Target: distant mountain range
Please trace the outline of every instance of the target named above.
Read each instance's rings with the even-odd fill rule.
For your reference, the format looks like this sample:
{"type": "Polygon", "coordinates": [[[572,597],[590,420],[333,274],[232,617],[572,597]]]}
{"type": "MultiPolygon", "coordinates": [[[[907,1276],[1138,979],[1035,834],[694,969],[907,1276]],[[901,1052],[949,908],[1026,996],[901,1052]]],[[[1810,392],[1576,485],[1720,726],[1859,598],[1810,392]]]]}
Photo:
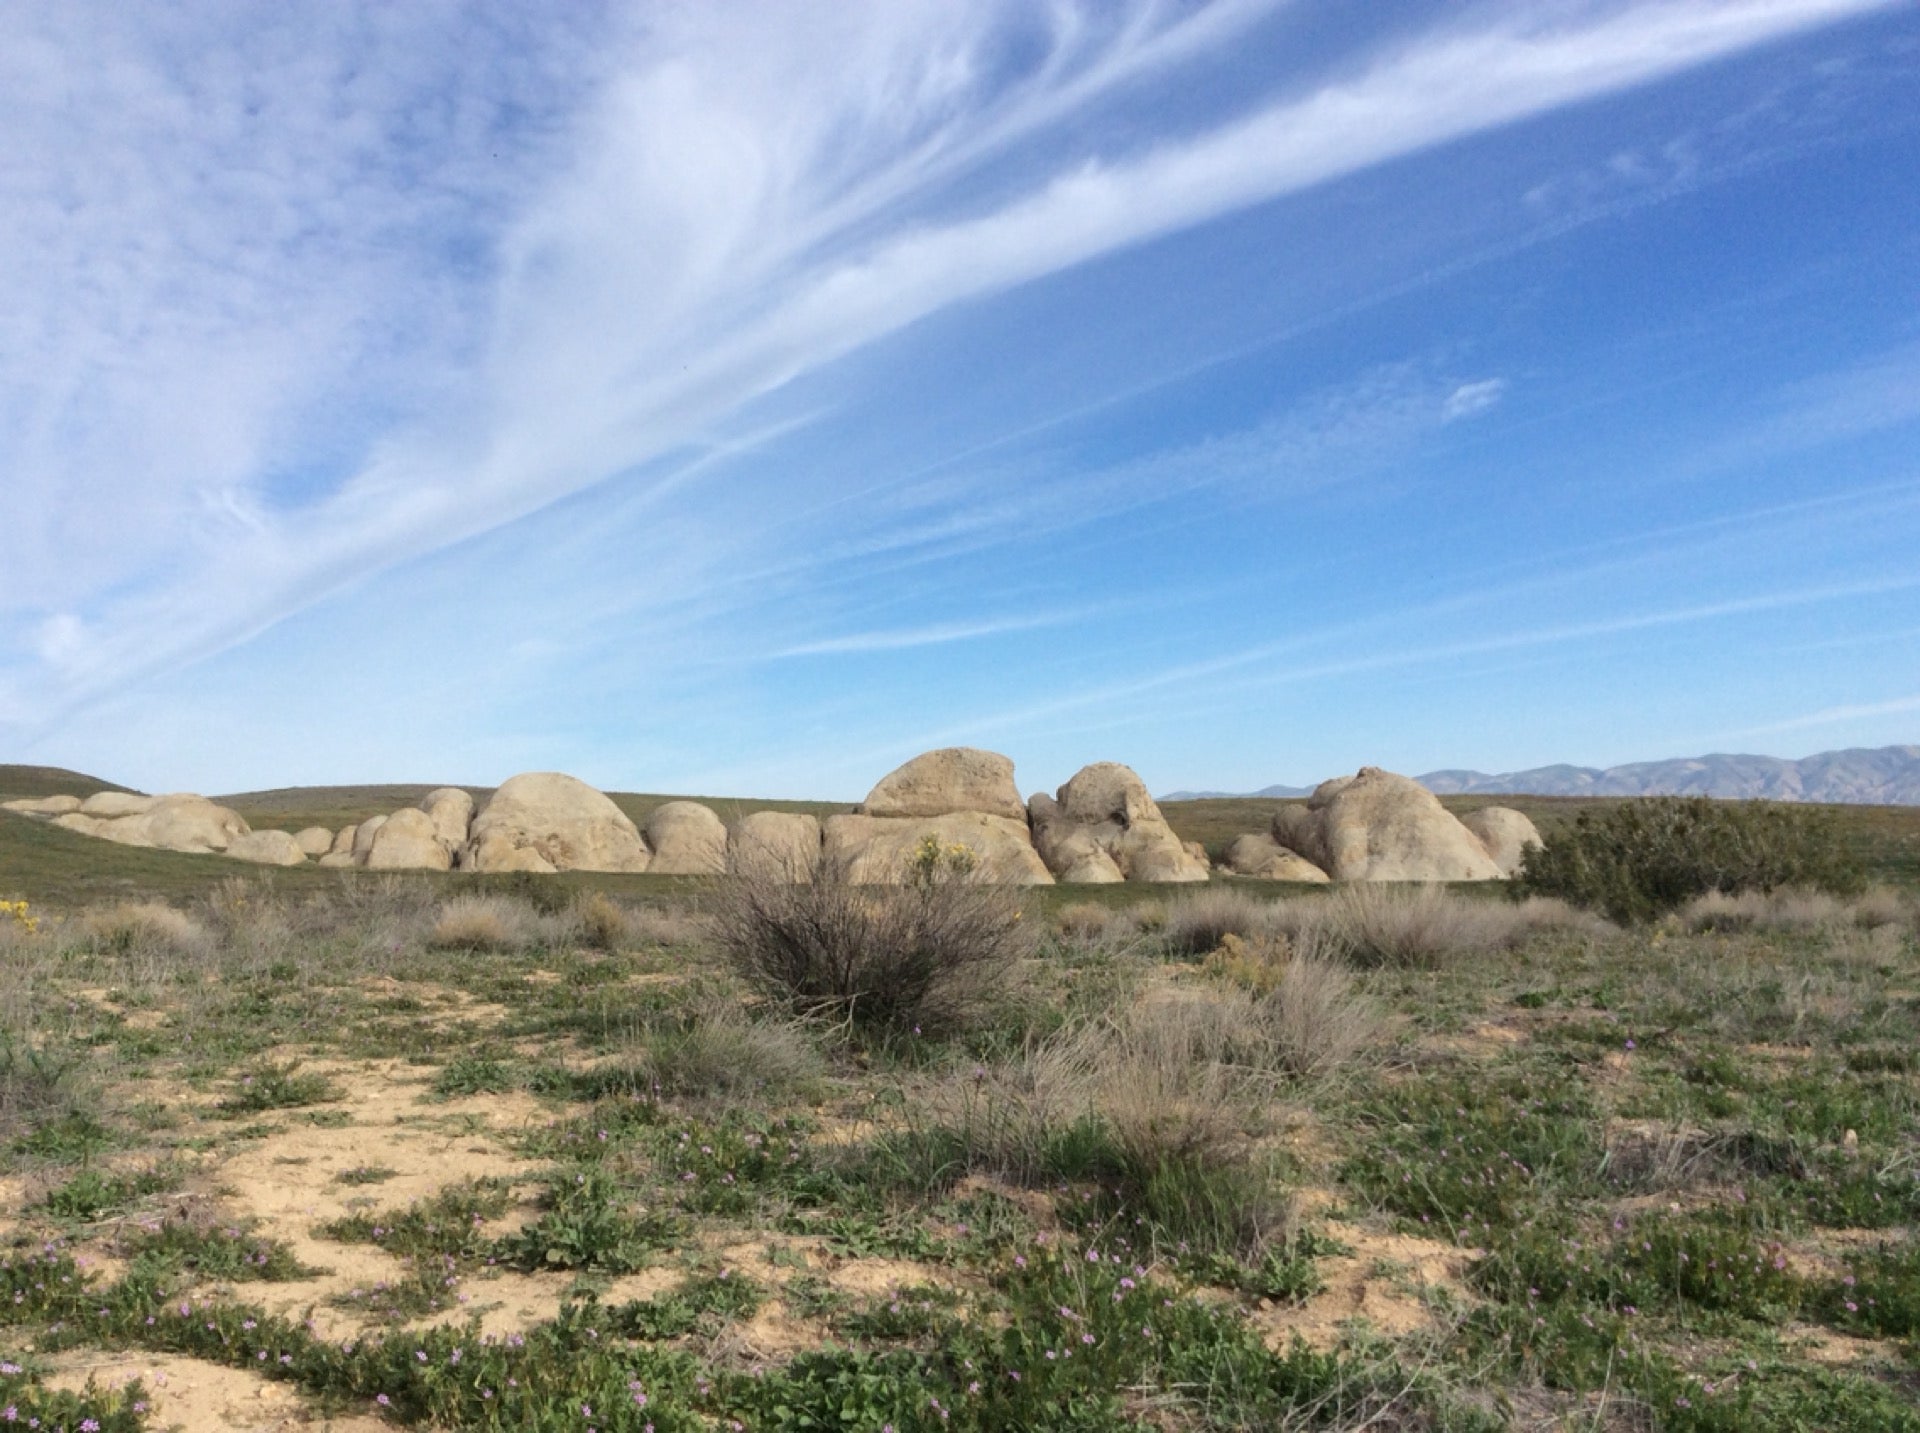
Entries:
{"type": "MultiPolygon", "coordinates": [[[[1630,764],[1603,769],[1562,764],[1500,774],[1450,769],[1426,773],[1415,778],[1437,794],[1526,794],[1552,796],[1700,795],[1723,798],[1854,804],[1920,805],[1920,745],[1824,752],[1799,760],[1724,754],[1630,764]]],[[[1181,800],[1244,795],[1275,798],[1299,798],[1310,794],[1313,788],[1275,785],[1251,793],[1175,792],[1160,799],[1181,800]]]]}

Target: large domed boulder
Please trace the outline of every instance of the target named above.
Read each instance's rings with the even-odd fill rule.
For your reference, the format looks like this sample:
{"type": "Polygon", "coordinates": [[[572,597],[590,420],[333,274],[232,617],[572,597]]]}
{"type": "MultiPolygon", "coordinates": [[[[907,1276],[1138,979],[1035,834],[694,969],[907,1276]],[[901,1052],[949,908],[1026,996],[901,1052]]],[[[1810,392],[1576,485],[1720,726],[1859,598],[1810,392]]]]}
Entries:
{"type": "Polygon", "coordinates": [[[52,795],[39,798],[23,798],[0,803],[0,809],[31,816],[50,817],[76,813],[81,810],[82,800],[74,795],[52,795]]]}
{"type": "Polygon", "coordinates": [[[468,840],[475,807],[474,797],[462,788],[438,788],[421,799],[418,806],[431,820],[436,836],[451,854],[463,848],[468,840]]]}
{"type": "Polygon", "coordinates": [[[287,867],[306,864],[307,854],[293,835],[283,830],[271,829],[235,835],[228,844],[224,853],[230,858],[258,864],[287,867]]]}
{"type": "Polygon", "coordinates": [[[940,816],[958,812],[978,812],[1020,822],[1027,816],[1015,785],[1013,761],[1003,755],[974,748],[956,747],[927,752],[898,767],[875,786],[855,814],[879,818],[912,818],[940,816]]]}
{"type": "Polygon", "coordinates": [[[315,826],[302,829],[294,834],[294,840],[305,856],[316,858],[326,854],[332,849],[335,834],[326,828],[315,826]]]}
{"type": "Polygon", "coordinates": [[[452,864],[452,850],[441,838],[433,818],[418,808],[404,808],[389,815],[373,833],[364,863],[368,869],[391,870],[449,870],[452,864]]]}
{"type": "Polygon", "coordinates": [[[1306,806],[1310,824],[1291,817],[1274,827],[1275,840],[1309,857],[1336,881],[1460,881],[1500,879],[1502,873],[1480,842],[1417,781],[1375,767],[1365,767],[1353,776],[1333,779],[1318,786],[1306,806]]]}
{"type": "Polygon", "coordinates": [[[1258,879],[1323,884],[1330,880],[1325,872],[1294,851],[1281,845],[1273,836],[1263,833],[1248,833],[1235,838],[1224,854],[1224,866],[1235,875],[1258,879]]]}
{"type": "Polygon", "coordinates": [[[809,814],[761,811],[740,818],[729,830],[725,867],[729,874],[796,883],[809,882],[822,853],[822,835],[820,821],[809,814]]]}
{"type": "Polygon", "coordinates": [[[670,801],[649,812],[644,837],[652,853],[649,872],[664,875],[720,875],[726,872],[728,835],[725,825],[709,807],[692,801],[670,801]]]}
{"type": "Polygon", "coordinates": [[[1508,807],[1488,806],[1468,813],[1460,818],[1462,825],[1479,841],[1503,876],[1510,878],[1517,873],[1528,845],[1544,845],[1536,825],[1523,813],[1508,807]]]}
{"type": "Polygon", "coordinates": [[[478,871],[561,871],[642,872],[649,868],[650,856],[636,826],[609,797],[576,778],[560,773],[525,773],[509,779],[496,790],[472,822],[464,867],[478,871]]]}
{"type": "Polygon", "coordinates": [[[971,853],[977,879],[990,883],[1028,885],[1053,884],[1053,877],[1031,842],[1025,822],[981,812],[966,811],[921,818],[880,818],[862,814],[831,816],[823,824],[823,861],[845,868],[851,880],[861,884],[903,884],[911,879],[921,843],[931,837],[943,848],[965,846],[971,853]]]}
{"type": "Polygon", "coordinates": [[[1127,881],[1162,882],[1195,882],[1208,880],[1208,865],[1188,852],[1166,821],[1138,775],[1120,763],[1100,762],[1084,767],[1051,798],[1036,796],[1027,806],[1035,845],[1049,870],[1064,878],[1069,871],[1088,869],[1092,852],[1102,852],[1127,881]]]}

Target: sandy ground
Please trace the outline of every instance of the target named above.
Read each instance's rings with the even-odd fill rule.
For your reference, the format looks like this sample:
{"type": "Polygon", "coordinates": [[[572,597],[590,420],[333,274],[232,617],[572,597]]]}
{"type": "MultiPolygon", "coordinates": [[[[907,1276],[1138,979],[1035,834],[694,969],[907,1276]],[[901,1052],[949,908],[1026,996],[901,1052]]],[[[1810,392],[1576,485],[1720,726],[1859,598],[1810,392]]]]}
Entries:
{"type": "Polygon", "coordinates": [[[314,1433],[376,1433],[391,1426],[372,1415],[325,1416],[312,1409],[293,1388],[246,1371],[185,1357],[134,1352],[123,1354],[77,1351],[54,1358],[50,1387],[80,1391],[90,1380],[104,1389],[139,1379],[148,1393],[153,1426],[189,1433],[280,1433],[284,1430],[310,1430],[314,1433]]]}

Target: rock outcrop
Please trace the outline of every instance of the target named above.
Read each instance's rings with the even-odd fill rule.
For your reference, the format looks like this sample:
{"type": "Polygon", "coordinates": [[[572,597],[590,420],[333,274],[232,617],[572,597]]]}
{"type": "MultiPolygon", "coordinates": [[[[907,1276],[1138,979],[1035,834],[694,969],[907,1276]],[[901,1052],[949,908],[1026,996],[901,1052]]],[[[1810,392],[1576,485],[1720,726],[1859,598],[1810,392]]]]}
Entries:
{"type": "Polygon", "coordinates": [[[231,858],[258,864],[280,866],[306,865],[307,855],[294,836],[282,830],[268,829],[236,835],[228,843],[225,854],[231,858]]]}
{"type": "Polygon", "coordinates": [[[651,857],[635,825],[610,798],[578,779],[559,773],[528,773],[514,776],[498,788],[473,820],[462,866],[477,871],[561,871],[640,872],[648,869],[651,857]]]}
{"type": "Polygon", "coordinates": [[[731,874],[798,883],[810,881],[822,853],[822,832],[819,820],[810,814],[760,811],[741,818],[729,829],[725,868],[731,874]]]}
{"type": "Polygon", "coordinates": [[[943,847],[964,846],[971,851],[977,878],[987,882],[1019,885],[1052,884],[1054,879],[1035,849],[1024,822],[983,812],[962,811],[920,818],[881,818],[860,814],[830,816],[823,822],[823,861],[844,866],[853,882],[863,884],[900,884],[909,879],[920,844],[930,836],[943,847]]]}
{"type": "Polygon", "coordinates": [[[40,798],[23,798],[0,803],[0,809],[32,816],[51,817],[80,812],[82,800],[74,795],[55,795],[40,798]]]}
{"type": "Polygon", "coordinates": [[[724,823],[709,807],[692,801],[670,801],[649,812],[644,838],[653,855],[647,870],[660,875],[721,875],[727,870],[728,833],[724,823]]]}
{"type": "Polygon", "coordinates": [[[368,860],[379,830],[391,818],[384,813],[365,819],[355,828],[350,848],[355,864],[364,866],[368,860]]]}
{"type": "Polygon", "coordinates": [[[97,793],[86,798],[78,807],[81,813],[92,817],[110,819],[146,814],[161,798],[124,792],[110,791],[97,793]]]}
{"type": "Polygon", "coordinates": [[[451,855],[466,845],[475,811],[475,800],[466,790],[447,787],[434,790],[421,799],[417,806],[431,819],[435,834],[451,855]]]}
{"type": "Polygon", "coordinates": [[[1312,861],[1336,881],[1458,881],[1500,879],[1502,872],[1479,840],[1441,805],[1437,798],[1410,778],[1365,766],[1357,774],[1324,782],[1309,799],[1304,820],[1290,810],[1275,818],[1274,840],[1312,861]]]}
{"type": "Polygon", "coordinates": [[[1259,879],[1323,884],[1331,880],[1325,872],[1296,852],[1282,845],[1270,834],[1250,833],[1237,837],[1225,851],[1224,866],[1236,875],[1259,879]]]}
{"type": "Polygon", "coordinates": [[[1482,845],[1503,877],[1512,878],[1521,865],[1526,845],[1543,845],[1537,826],[1523,813],[1508,807],[1489,806],[1468,813],[1460,818],[1462,824],[1482,845]]]}
{"type": "Polygon", "coordinates": [[[1080,769],[1052,798],[1038,794],[1027,804],[1034,842],[1047,868],[1060,878],[1110,880],[1097,856],[1102,854],[1125,881],[1194,882],[1208,879],[1207,864],[1187,851],[1134,771],[1118,763],[1101,761],[1080,769]]]}
{"type": "Polygon", "coordinates": [[[975,812],[1023,822],[1027,815],[1015,785],[1013,761],[1004,755],[973,748],[946,748],[919,755],[882,778],[854,814],[878,818],[925,818],[961,812],[975,812]]]}
{"type": "Polygon", "coordinates": [[[294,834],[293,838],[305,856],[315,858],[327,854],[332,848],[335,834],[326,828],[315,826],[302,829],[294,834]]]}
{"type": "Polygon", "coordinates": [[[442,839],[433,817],[419,808],[402,808],[383,818],[373,834],[363,862],[368,869],[391,870],[449,870],[453,863],[453,849],[442,839]]]}

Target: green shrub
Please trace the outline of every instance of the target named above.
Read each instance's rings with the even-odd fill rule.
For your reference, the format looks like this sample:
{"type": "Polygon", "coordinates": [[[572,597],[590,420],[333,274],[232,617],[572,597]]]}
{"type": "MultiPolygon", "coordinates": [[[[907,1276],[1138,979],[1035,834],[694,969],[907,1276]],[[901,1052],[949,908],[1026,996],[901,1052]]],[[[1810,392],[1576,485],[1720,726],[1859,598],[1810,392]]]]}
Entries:
{"type": "Polygon", "coordinates": [[[1570,828],[1544,847],[1529,846],[1513,887],[1516,895],[1556,896],[1624,923],[1654,919],[1710,892],[1770,891],[1792,885],[1848,895],[1863,888],[1864,878],[1825,812],[1764,802],[1728,803],[1702,798],[1661,797],[1627,801],[1604,811],[1584,811],[1570,828]]]}

